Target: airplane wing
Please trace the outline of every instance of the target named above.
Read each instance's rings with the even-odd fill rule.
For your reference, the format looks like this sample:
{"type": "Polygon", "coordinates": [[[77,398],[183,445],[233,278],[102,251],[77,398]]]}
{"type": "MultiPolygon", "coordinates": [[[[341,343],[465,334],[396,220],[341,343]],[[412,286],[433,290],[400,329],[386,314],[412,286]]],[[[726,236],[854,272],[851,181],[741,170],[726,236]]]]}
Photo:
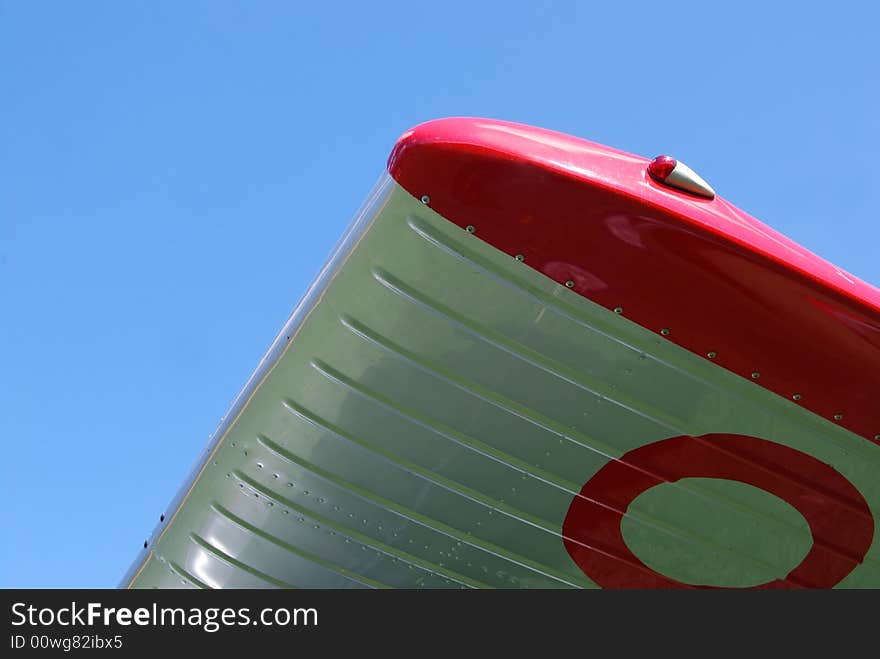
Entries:
{"type": "Polygon", "coordinates": [[[880,502],[880,291],[812,254],[719,197],[698,175],[671,158],[650,160],[558,133],[501,121],[457,117],[422,124],[404,134],[392,150],[386,173],[218,427],[192,473],[123,580],[125,587],[467,588],[880,587],[880,551],[874,538],[880,502]]]}

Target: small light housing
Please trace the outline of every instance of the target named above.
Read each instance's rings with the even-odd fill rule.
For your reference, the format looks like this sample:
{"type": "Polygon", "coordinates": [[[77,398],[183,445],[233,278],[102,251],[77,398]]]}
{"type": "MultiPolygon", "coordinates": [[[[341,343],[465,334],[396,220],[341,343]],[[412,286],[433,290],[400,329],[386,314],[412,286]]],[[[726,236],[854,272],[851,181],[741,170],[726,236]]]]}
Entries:
{"type": "Polygon", "coordinates": [[[715,192],[709,184],[686,165],[667,155],[656,156],[648,165],[647,171],[654,180],[663,185],[675,188],[706,199],[711,199],[715,198],[715,192]]]}
{"type": "Polygon", "coordinates": [[[648,171],[651,176],[660,182],[665,182],[666,178],[671,174],[677,164],[676,160],[670,156],[666,155],[662,155],[654,158],[648,165],[648,171]]]}

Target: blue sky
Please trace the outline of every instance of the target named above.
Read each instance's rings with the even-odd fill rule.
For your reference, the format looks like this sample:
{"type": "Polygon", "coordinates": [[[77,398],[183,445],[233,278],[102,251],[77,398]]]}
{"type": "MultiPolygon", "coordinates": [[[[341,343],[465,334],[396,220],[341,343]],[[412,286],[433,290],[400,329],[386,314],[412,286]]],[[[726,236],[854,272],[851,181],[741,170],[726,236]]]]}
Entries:
{"type": "Polygon", "coordinates": [[[5,507],[0,545],[0,586],[115,586],[180,485],[210,434],[376,179],[397,136],[413,124],[445,115],[479,115],[537,124],[648,156],[669,152],[695,168],[722,196],[825,257],[874,284],[880,283],[878,192],[880,147],[878,12],[870,3],[555,2],[309,3],[281,2],[34,2],[0,0],[0,437],[3,443],[0,486],[5,507]]]}

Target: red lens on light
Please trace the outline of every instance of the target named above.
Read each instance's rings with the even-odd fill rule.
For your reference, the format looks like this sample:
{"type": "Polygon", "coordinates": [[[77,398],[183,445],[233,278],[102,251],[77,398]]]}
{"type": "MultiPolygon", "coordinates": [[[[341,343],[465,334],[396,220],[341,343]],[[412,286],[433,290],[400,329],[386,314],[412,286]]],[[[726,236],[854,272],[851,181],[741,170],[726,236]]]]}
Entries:
{"type": "Polygon", "coordinates": [[[647,170],[651,176],[660,181],[664,181],[671,173],[677,164],[677,161],[673,158],[667,155],[662,155],[653,159],[648,165],[647,170]]]}

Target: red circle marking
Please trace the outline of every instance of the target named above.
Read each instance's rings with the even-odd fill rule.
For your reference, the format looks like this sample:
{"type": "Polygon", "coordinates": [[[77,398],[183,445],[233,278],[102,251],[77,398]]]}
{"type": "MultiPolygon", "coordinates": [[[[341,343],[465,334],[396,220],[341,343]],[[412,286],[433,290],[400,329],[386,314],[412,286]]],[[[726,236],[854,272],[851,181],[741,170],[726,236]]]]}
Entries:
{"type": "Polygon", "coordinates": [[[683,436],[666,439],[637,448],[604,466],[583,487],[571,504],[563,524],[563,539],[568,553],[589,578],[605,588],[668,588],[697,587],[663,576],[640,561],[626,545],[620,528],[623,515],[633,500],[643,492],[657,485],[687,477],[717,478],[742,482],[762,489],[786,501],[804,516],[812,533],[813,545],[802,561],[785,577],[758,585],[753,588],[830,588],[837,584],[861,563],[873,539],[874,523],[870,508],[856,487],[832,467],[800,451],[764,439],[736,434],[708,434],[699,437],[683,436]]]}

